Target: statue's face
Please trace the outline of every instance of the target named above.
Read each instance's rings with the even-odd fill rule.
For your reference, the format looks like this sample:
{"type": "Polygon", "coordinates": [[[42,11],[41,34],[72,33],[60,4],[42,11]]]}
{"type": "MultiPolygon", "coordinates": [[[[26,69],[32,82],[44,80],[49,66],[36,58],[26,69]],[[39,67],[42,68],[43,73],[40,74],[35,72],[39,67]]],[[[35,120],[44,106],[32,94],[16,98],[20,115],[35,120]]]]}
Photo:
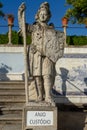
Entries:
{"type": "Polygon", "coordinates": [[[48,15],[46,10],[41,10],[39,14],[39,20],[42,22],[46,22],[48,19],[48,15]]]}

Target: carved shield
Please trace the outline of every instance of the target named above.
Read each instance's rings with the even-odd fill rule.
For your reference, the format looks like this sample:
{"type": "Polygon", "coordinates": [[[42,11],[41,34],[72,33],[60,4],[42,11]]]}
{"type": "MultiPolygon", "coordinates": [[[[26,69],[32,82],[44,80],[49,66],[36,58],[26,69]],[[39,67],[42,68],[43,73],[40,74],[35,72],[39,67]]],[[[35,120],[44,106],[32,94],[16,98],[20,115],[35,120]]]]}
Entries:
{"type": "Polygon", "coordinates": [[[35,27],[35,31],[33,33],[32,45],[34,49],[39,51],[41,54],[41,55],[46,56],[55,63],[60,57],[62,57],[64,49],[64,46],[65,36],[63,32],[57,31],[51,28],[40,29],[36,28],[35,27]]]}
{"type": "Polygon", "coordinates": [[[51,60],[55,63],[59,58],[63,56],[64,48],[64,46],[65,36],[63,32],[57,31],[53,29],[47,29],[44,34],[44,38],[43,51],[44,55],[45,55],[51,60]]]}

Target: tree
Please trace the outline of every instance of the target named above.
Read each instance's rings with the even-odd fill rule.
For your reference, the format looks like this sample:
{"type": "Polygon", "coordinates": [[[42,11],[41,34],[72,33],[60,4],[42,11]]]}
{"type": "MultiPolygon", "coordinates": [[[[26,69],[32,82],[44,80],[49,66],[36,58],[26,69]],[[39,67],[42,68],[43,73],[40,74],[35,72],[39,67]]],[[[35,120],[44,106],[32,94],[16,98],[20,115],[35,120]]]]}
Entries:
{"type": "Polygon", "coordinates": [[[87,22],[87,0],[66,0],[66,4],[70,6],[70,7],[66,12],[65,16],[68,18],[69,18],[70,21],[74,24],[74,23],[83,24],[87,22]]]}
{"type": "Polygon", "coordinates": [[[3,6],[3,5],[0,1],[0,17],[4,17],[4,14],[1,9],[3,6]]]}

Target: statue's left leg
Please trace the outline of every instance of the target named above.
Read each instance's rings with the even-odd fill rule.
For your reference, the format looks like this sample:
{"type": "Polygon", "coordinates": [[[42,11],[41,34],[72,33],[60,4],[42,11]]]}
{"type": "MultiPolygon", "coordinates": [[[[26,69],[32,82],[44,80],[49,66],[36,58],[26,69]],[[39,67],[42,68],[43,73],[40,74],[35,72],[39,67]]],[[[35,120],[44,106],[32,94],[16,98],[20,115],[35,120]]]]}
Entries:
{"type": "Polygon", "coordinates": [[[45,95],[45,100],[46,102],[50,102],[51,103],[52,102],[51,95],[51,90],[53,86],[53,84],[52,77],[49,75],[44,75],[43,77],[44,81],[44,85],[45,95]]]}
{"type": "Polygon", "coordinates": [[[38,99],[36,100],[41,101],[43,100],[43,98],[42,85],[42,80],[41,76],[36,76],[38,77],[35,77],[36,84],[38,93],[38,99]]]}

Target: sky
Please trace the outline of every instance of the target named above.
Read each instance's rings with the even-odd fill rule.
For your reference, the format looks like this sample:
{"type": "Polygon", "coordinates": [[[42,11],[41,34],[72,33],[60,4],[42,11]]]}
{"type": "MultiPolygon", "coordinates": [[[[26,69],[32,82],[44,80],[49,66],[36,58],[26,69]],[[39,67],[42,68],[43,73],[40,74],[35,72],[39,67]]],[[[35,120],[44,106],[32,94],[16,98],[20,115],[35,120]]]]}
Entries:
{"type": "MultiPolygon", "coordinates": [[[[54,29],[63,31],[62,24],[61,20],[63,16],[64,16],[66,11],[69,7],[70,6],[65,6],[65,1],[67,0],[0,0],[1,3],[2,1],[3,5],[2,11],[6,14],[13,14],[15,18],[14,21],[14,27],[12,29],[17,31],[19,30],[18,19],[18,9],[22,2],[25,2],[26,6],[26,22],[30,24],[32,24],[35,20],[34,18],[37,11],[41,3],[45,2],[46,1],[50,4],[50,8],[52,16],[50,20],[51,23],[54,23],[54,25],[56,28],[54,29]]],[[[68,25],[67,31],[67,35],[87,35],[87,28],[85,28],[85,25],[80,25],[76,24],[74,25],[70,23],[68,25]],[[77,28],[80,27],[82,28],[77,28]]],[[[7,20],[1,19],[0,17],[0,34],[4,34],[4,33],[8,32],[8,28],[7,24],[8,26],[7,20]]]]}

